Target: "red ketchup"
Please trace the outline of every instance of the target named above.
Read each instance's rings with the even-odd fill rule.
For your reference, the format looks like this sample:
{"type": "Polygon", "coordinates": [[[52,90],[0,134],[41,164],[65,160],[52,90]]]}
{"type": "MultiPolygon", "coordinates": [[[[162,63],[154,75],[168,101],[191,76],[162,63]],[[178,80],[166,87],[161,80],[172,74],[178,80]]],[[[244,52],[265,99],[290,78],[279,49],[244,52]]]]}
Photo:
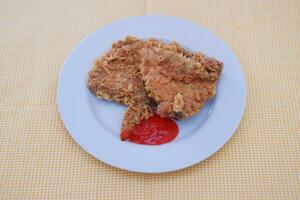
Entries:
{"type": "Polygon", "coordinates": [[[164,117],[160,117],[159,115],[155,114],[155,115],[143,121],[139,124],[133,127],[133,129],[128,132],[122,132],[121,135],[121,140],[128,140],[132,142],[140,144],[153,145],[158,145],[162,144],[167,143],[175,139],[178,134],[179,130],[177,124],[172,119],[164,117]]]}

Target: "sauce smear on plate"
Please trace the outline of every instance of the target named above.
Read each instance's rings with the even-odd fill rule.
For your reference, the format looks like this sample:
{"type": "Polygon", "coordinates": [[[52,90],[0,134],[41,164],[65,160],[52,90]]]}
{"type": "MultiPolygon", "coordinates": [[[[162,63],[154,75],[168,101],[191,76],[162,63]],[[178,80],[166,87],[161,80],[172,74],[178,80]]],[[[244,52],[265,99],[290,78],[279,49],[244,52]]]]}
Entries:
{"type": "Polygon", "coordinates": [[[142,121],[141,123],[137,125],[129,132],[122,132],[121,135],[121,139],[124,140],[128,139],[129,141],[140,144],[153,145],[158,145],[162,144],[167,143],[175,139],[178,134],[179,130],[177,124],[172,119],[165,117],[160,117],[159,115],[155,114],[156,115],[152,116],[146,120],[142,121]]]}

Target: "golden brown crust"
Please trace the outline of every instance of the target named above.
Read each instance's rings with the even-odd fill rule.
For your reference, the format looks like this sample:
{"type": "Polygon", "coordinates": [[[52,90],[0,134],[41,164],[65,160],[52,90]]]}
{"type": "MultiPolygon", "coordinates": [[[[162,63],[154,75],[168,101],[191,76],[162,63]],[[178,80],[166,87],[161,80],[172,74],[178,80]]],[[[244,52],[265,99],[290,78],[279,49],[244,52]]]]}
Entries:
{"type": "Polygon", "coordinates": [[[222,63],[201,53],[193,53],[186,50],[181,47],[175,42],[167,44],[154,39],[150,39],[145,41],[130,36],[113,44],[111,50],[95,62],[93,69],[89,72],[88,86],[93,93],[99,98],[117,102],[121,104],[128,105],[122,124],[122,131],[128,130],[138,123],[142,120],[147,118],[156,112],[160,115],[178,119],[182,118],[186,118],[197,113],[208,99],[214,96],[216,89],[218,79],[222,70],[222,63]]]}
{"type": "Polygon", "coordinates": [[[140,58],[137,52],[144,46],[144,42],[131,37],[127,37],[124,41],[119,41],[113,44],[113,48],[107,53],[95,62],[93,69],[89,72],[88,86],[95,94],[97,97],[115,101],[122,104],[129,105],[133,101],[138,101],[139,96],[135,95],[139,91],[144,91],[144,87],[143,82],[140,78],[139,71],[139,66],[141,62],[140,58]]]}
{"type": "Polygon", "coordinates": [[[184,50],[175,43],[167,44],[153,40],[147,42],[150,44],[145,47],[142,52],[142,63],[140,67],[141,68],[142,78],[145,83],[145,87],[148,92],[148,96],[154,99],[157,104],[157,108],[156,112],[160,115],[176,118],[186,118],[198,113],[201,108],[207,100],[214,96],[217,84],[222,68],[222,63],[214,59],[208,57],[200,53],[190,53],[184,50]]]}
{"type": "Polygon", "coordinates": [[[139,66],[141,62],[139,51],[145,46],[145,42],[132,37],[127,37],[125,40],[114,43],[111,50],[95,62],[93,69],[89,72],[88,86],[90,89],[97,97],[112,101],[129,106],[125,114],[122,126],[122,130],[126,130],[137,124],[142,120],[147,118],[152,115],[154,109],[150,107],[151,105],[142,80],[139,73],[139,66]]]}

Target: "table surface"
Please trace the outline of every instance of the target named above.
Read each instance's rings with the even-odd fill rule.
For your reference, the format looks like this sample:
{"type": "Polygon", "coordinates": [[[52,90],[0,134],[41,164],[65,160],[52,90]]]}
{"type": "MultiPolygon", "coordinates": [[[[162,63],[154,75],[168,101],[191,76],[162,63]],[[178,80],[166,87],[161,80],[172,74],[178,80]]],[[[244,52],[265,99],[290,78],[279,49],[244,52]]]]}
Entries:
{"type": "Polygon", "coordinates": [[[0,0],[0,164],[0,199],[165,199],[268,199],[272,200],[281,199],[298,200],[300,196],[299,176],[300,172],[300,49],[300,1],[251,0],[247,1],[226,0],[222,1],[137,0],[109,1],[102,0],[88,1],[72,1],[66,0],[38,1],[0,0]],[[219,151],[208,159],[194,166],[180,171],[162,174],[144,174],[128,172],[114,168],[97,160],[80,148],[67,132],[60,118],[56,105],[56,90],[59,73],[65,59],[71,50],[83,37],[110,22],[129,16],[143,15],[146,14],[158,14],[176,16],[193,21],[206,27],[217,34],[231,47],[243,67],[248,85],[248,98],[244,118],[232,139],[219,151]]]}

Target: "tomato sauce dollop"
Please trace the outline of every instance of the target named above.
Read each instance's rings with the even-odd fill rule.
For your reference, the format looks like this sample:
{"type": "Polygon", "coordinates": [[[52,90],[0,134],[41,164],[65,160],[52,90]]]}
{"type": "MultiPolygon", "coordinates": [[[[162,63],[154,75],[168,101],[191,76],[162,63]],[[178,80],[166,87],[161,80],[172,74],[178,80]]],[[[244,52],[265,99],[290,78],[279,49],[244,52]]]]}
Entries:
{"type": "Polygon", "coordinates": [[[146,120],[143,121],[139,124],[133,127],[133,129],[128,132],[122,132],[121,135],[121,140],[126,140],[126,139],[132,142],[140,144],[153,145],[158,145],[162,144],[167,143],[175,139],[178,134],[179,130],[177,124],[172,119],[165,117],[160,117],[159,115],[155,114],[156,115],[152,116],[146,120]]]}

